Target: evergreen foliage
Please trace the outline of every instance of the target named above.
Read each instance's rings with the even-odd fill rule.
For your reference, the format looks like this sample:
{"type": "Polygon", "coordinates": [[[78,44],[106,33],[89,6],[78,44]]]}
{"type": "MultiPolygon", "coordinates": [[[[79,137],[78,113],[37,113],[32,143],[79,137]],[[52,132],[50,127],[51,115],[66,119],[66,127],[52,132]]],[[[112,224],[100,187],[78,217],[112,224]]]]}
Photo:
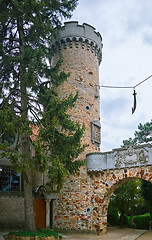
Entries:
{"type": "Polygon", "coordinates": [[[83,134],[84,130],[84,126],[81,127],[79,123],[71,120],[70,116],[66,111],[73,107],[76,101],[79,94],[74,95],[76,96],[71,95],[65,98],[59,99],[58,95],[54,89],[48,89],[39,97],[39,101],[44,107],[44,111],[41,112],[42,117],[39,126],[39,134],[37,139],[34,144],[35,144],[35,163],[38,167],[40,172],[44,172],[45,170],[49,169],[49,177],[51,186],[57,185],[59,191],[63,185],[65,178],[71,174],[73,174],[78,171],[80,166],[81,166],[85,163],[80,160],[75,160],[84,149],[84,146],[81,146],[81,142],[80,140],[83,134]],[[51,163],[51,166],[48,164],[51,163]]]}
{"type": "Polygon", "coordinates": [[[59,99],[58,95],[55,89],[59,84],[66,80],[69,75],[59,71],[59,68],[62,60],[61,58],[55,67],[51,66],[52,53],[50,47],[51,35],[55,34],[54,27],[60,27],[63,18],[70,18],[73,11],[77,4],[77,0],[9,0],[0,0],[0,28],[0,125],[0,134],[1,138],[0,145],[0,149],[3,157],[7,157],[13,164],[17,171],[22,173],[24,180],[25,216],[26,230],[35,231],[34,217],[33,210],[32,188],[30,183],[31,179],[31,169],[33,168],[40,172],[44,172],[50,164],[50,181],[58,185],[59,190],[62,187],[65,177],[77,171],[82,163],[78,161],[72,161],[83,151],[83,147],[80,142],[84,129],[84,127],[72,121],[66,111],[73,107],[77,99],[78,93],[74,96],[70,95],[67,99],[59,99]],[[10,149],[8,140],[12,135],[12,138],[17,134],[18,138],[18,143],[14,149],[10,149]],[[32,143],[32,128],[35,123],[39,128],[39,134],[32,143]],[[35,146],[35,158],[31,158],[35,146]],[[49,88],[50,81],[52,88],[49,88]]]}
{"type": "Polygon", "coordinates": [[[124,140],[123,141],[123,145],[120,147],[124,147],[130,145],[139,145],[137,144],[152,142],[152,120],[149,122],[144,123],[146,124],[141,124],[141,122],[138,126],[138,130],[134,132],[134,138],[129,137],[131,138],[124,140]]]}

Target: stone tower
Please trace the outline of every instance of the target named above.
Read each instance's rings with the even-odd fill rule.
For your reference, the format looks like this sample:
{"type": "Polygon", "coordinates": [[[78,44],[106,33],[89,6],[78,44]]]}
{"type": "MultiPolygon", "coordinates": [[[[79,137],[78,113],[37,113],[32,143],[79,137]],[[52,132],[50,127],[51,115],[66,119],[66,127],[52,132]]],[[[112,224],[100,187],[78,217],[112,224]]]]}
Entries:
{"type": "MultiPolygon", "coordinates": [[[[61,69],[70,74],[66,82],[61,85],[58,90],[59,94],[64,97],[70,93],[75,94],[78,90],[79,96],[76,105],[70,112],[70,114],[73,119],[85,124],[85,133],[81,143],[86,145],[85,152],[80,155],[80,159],[86,158],[86,153],[97,151],[99,151],[100,141],[100,116],[99,105],[100,101],[99,96],[99,67],[102,57],[102,39],[100,34],[91,26],[85,23],[83,25],[79,25],[77,21],[67,22],[57,33],[56,38],[52,39],[53,60],[52,63],[54,65],[58,58],[60,52],[63,58],[61,69]]],[[[53,216],[52,225],[54,228],[84,230],[95,230],[99,220],[95,209],[93,205],[94,197],[92,183],[92,179],[88,173],[85,165],[75,176],[70,176],[65,183],[63,188],[57,197],[48,197],[48,202],[53,202],[53,216]]]]}
{"type": "Polygon", "coordinates": [[[79,25],[75,20],[71,22],[66,22],[62,29],[57,32],[56,38],[52,40],[52,48],[54,53],[53,62],[55,63],[57,59],[58,53],[61,52],[63,57],[63,62],[61,68],[63,70],[70,73],[70,76],[65,83],[60,86],[59,90],[60,96],[65,96],[71,93],[75,94],[77,90],[79,93],[79,98],[74,109],[70,113],[73,119],[85,124],[85,133],[81,143],[86,144],[85,153],[79,157],[84,159],[84,154],[95,150],[99,152],[100,138],[100,122],[99,99],[99,65],[101,61],[102,57],[102,38],[100,34],[91,26],[85,23],[83,25],[79,25]]]}

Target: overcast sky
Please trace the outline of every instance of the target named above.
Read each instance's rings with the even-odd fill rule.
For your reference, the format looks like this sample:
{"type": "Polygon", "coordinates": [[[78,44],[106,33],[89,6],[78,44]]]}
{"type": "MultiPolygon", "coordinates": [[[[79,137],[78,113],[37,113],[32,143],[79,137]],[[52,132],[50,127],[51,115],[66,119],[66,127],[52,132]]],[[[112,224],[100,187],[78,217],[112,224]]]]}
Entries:
{"type": "MultiPolygon", "coordinates": [[[[146,78],[152,74],[152,0],[79,0],[79,4],[75,11],[71,20],[79,21],[79,24],[87,23],[93,26],[102,35],[103,41],[103,59],[99,69],[100,73],[100,84],[103,85],[129,86],[133,86],[146,78]]],[[[134,136],[134,133],[137,128],[139,123],[143,124],[152,119],[152,77],[150,79],[136,88],[137,96],[137,108],[134,114],[132,116],[133,98],[133,89],[111,89],[101,88],[101,122],[102,128],[101,151],[107,151],[121,146],[123,140],[134,136]]]]}

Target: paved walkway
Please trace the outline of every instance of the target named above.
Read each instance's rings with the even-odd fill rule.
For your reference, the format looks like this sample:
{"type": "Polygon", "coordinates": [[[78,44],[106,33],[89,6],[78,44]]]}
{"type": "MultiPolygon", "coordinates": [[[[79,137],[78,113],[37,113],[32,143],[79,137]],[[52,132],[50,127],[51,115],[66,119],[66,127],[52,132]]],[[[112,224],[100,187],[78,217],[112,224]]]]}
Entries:
{"type": "Polygon", "coordinates": [[[139,230],[135,229],[135,230],[128,234],[126,234],[126,235],[121,237],[120,240],[129,240],[127,239],[132,240],[136,240],[137,239],[147,231],[143,230],[139,230]]]}
{"type": "MultiPolygon", "coordinates": [[[[122,228],[115,227],[112,227],[108,228],[108,231],[106,235],[101,235],[97,236],[96,234],[76,233],[69,233],[71,232],[62,233],[63,239],[64,240],[152,240],[152,231],[141,230],[126,228],[120,229],[122,228]]],[[[4,240],[2,236],[3,235],[8,233],[10,231],[4,230],[0,230],[0,240],[4,240]]]]}
{"type": "Polygon", "coordinates": [[[96,234],[74,233],[62,233],[63,239],[64,240],[99,240],[137,240],[135,239],[141,240],[152,240],[152,234],[152,232],[150,232],[151,234],[148,236],[151,236],[149,239],[145,236],[145,238],[142,238],[140,239],[140,236],[145,235],[148,231],[144,230],[140,230],[127,228],[123,228],[123,229],[115,227],[110,227],[112,228],[108,228],[108,230],[107,234],[103,235],[101,235],[97,236],[96,234]]]}

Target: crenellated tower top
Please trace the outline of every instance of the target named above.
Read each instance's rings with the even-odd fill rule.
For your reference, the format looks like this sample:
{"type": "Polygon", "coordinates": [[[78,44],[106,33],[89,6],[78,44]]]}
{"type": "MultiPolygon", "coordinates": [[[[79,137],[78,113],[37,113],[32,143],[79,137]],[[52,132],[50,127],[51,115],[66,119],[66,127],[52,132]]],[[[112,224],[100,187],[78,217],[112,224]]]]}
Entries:
{"type": "Polygon", "coordinates": [[[98,63],[100,64],[102,59],[102,46],[103,48],[102,39],[100,33],[95,31],[95,28],[88,24],[84,23],[81,25],[79,25],[77,21],[72,21],[68,22],[65,22],[63,26],[57,32],[57,33],[56,37],[53,37],[51,43],[52,41],[52,48],[54,51],[55,52],[62,48],[62,47],[66,49],[68,45],[71,49],[73,47],[73,43],[75,43],[76,48],[79,48],[81,46],[82,50],[86,44],[87,48],[87,50],[90,50],[90,48],[92,52],[94,52],[98,59],[98,63]]]}

